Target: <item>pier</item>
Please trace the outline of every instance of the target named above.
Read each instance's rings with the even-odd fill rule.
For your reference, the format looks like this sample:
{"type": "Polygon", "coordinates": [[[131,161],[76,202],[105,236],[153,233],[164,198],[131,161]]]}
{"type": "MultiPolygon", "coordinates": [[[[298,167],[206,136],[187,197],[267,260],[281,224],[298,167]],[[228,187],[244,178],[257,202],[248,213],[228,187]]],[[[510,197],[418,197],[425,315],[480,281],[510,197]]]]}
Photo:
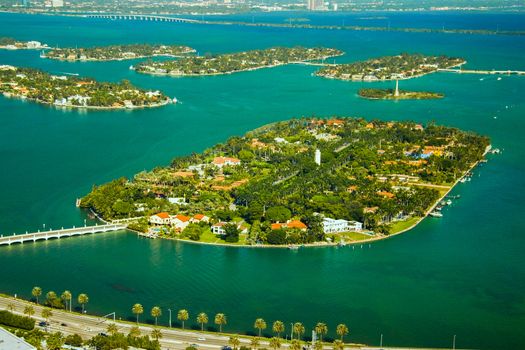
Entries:
{"type": "Polygon", "coordinates": [[[59,239],[66,237],[79,236],[81,235],[92,234],[115,231],[126,229],[127,225],[123,224],[109,224],[105,225],[98,225],[92,226],[76,227],[65,229],[64,228],[56,230],[41,231],[17,235],[15,234],[9,236],[3,235],[0,236],[0,246],[5,245],[9,245],[18,243],[22,244],[26,242],[34,242],[42,240],[59,239]]]}
{"type": "Polygon", "coordinates": [[[165,16],[147,15],[133,15],[111,14],[88,14],[81,17],[90,18],[95,18],[115,20],[131,20],[146,21],[167,22],[190,23],[204,23],[202,21],[191,19],[172,17],[165,16]]]}

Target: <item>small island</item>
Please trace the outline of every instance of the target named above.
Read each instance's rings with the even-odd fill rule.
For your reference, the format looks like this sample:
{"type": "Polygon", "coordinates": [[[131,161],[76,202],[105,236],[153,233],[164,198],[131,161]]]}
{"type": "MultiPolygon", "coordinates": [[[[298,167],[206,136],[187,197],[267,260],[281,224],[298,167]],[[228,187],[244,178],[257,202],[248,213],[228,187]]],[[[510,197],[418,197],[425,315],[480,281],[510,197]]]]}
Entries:
{"type": "Polygon", "coordinates": [[[358,91],[358,96],[369,99],[380,99],[399,100],[416,99],[420,100],[425,99],[439,99],[444,98],[444,94],[440,93],[431,92],[423,91],[411,91],[391,89],[381,89],[363,88],[358,91]]]}
{"type": "Polygon", "coordinates": [[[368,82],[392,80],[401,80],[414,78],[435,72],[440,69],[447,69],[465,64],[465,60],[461,58],[452,58],[445,56],[427,56],[420,54],[402,54],[395,56],[386,56],[348,64],[327,65],[315,73],[318,76],[334,79],[353,81],[364,81],[368,82]]]}
{"type": "Polygon", "coordinates": [[[99,109],[130,109],[163,106],[173,101],[159,91],[149,91],[136,88],[128,81],[123,81],[119,83],[99,82],[92,79],[73,76],[53,75],[31,68],[21,68],[8,65],[0,65],[0,92],[6,97],[13,97],[30,100],[40,103],[57,107],[99,109]]]}
{"type": "Polygon", "coordinates": [[[435,210],[453,186],[481,160],[489,147],[489,138],[451,128],[430,124],[426,126],[411,122],[366,121],[358,118],[338,118],[328,119],[302,118],[268,125],[252,131],[241,137],[236,136],[205,151],[174,159],[170,165],[138,173],[132,179],[122,178],[93,188],[91,192],[79,201],[79,206],[88,209],[104,221],[124,220],[130,223],[128,227],[147,237],[185,240],[210,244],[227,244],[260,247],[297,247],[301,245],[322,245],[345,244],[381,239],[404,231],[414,226],[424,217],[435,210]]]}
{"type": "Polygon", "coordinates": [[[195,49],[187,46],[171,45],[132,44],[128,45],[113,45],[100,47],[78,48],[56,48],[43,52],[40,57],[45,58],[72,61],[100,61],[125,60],[158,56],[173,57],[180,57],[195,52],[195,49]]]}
{"type": "Polygon", "coordinates": [[[138,72],[143,73],[176,76],[199,76],[228,74],[295,63],[301,63],[313,60],[321,60],[330,57],[338,56],[344,53],[336,49],[326,48],[312,48],[296,47],[292,48],[278,47],[262,50],[256,50],[236,53],[206,56],[187,57],[176,60],[160,61],[148,61],[140,63],[133,68],[138,72]]]}
{"type": "Polygon", "coordinates": [[[8,37],[0,37],[0,49],[13,50],[36,50],[48,48],[48,46],[38,41],[26,41],[28,42],[17,41],[16,39],[8,37]]]}

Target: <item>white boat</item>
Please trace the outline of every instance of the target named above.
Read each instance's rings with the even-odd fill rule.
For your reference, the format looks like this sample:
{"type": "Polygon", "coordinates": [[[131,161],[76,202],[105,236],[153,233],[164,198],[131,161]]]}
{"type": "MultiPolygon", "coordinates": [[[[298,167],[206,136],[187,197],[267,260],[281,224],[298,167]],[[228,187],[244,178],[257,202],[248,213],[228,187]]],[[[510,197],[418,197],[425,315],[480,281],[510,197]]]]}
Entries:
{"type": "Polygon", "coordinates": [[[297,245],[290,245],[289,244],[288,249],[293,250],[298,250],[299,248],[299,246],[297,245]]]}
{"type": "Polygon", "coordinates": [[[439,212],[434,211],[429,214],[430,216],[439,218],[443,217],[443,214],[439,212]]]}
{"type": "Polygon", "coordinates": [[[450,199],[446,201],[447,206],[448,205],[451,205],[452,203],[452,202],[450,199]]]}

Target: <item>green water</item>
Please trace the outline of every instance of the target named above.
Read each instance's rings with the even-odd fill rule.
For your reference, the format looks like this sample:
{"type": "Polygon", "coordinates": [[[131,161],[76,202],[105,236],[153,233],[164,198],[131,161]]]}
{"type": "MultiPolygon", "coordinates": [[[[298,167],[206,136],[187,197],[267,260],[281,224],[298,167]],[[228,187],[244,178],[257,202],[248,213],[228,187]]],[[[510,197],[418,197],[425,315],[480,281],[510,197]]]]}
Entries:
{"type": "MultiPolygon", "coordinates": [[[[290,66],[217,77],[177,79],[139,75],[127,69],[131,62],[93,63],[71,63],[40,60],[36,51],[0,52],[0,63],[36,67],[53,72],[71,72],[107,80],[129,79],[140,87],[159,88],[182,103],[153,110],[126,112],[66,112],[16,100],[0,98],[0,231],[4,234],[83,224],[85,215],[74,206],[75,198],[85,194],[93,185],[169,162],[172,157],[197,151],[272,121],[307,115],[327,116],[338,115],[398,120],[434,121],[489,135],[495,146],[505,150],[475,170],[473,181],[458,186],[453,192],[462,198],[444,210],[444,219],[429,219],[409,233],[369,246],[359,247],[304,249],[296,252],[215,247],[140,239],[131,233],[120,232],[0,248],[0,291],[28,297],[34,284],[46,290],[85,292],[91,297],[87,308],[90,313],[106,314],[115,311],[122,318],[131,317],[131,304],[141,302],[147,310],[158,304],[166,311],[161,321],[167,324],[167,308],[188,308],[193,319],[197,312],[225,312],[229,318],[226,331],[249,332],[256,317],[289,322],[302,321],[308,328],[322,320],[329,325],[331,337],[338,322],[348,323],[351,341],[377,344],[382,332],[386,345],[449,346],[455,333],[458,347],[493,349],[518,349],[525,340],[525,276],[523,202],[525,187],[524,142],[525,78],[443,74],[435,74],[402,83],[402,89],[421,89],[446,93],[445,100],[421,101],[367,101],[355,96],[362,83],[347,83],[312,77],[313,67],[290,66]]],[[[358,32],[339,32],[89,20],[55,17],[0,14],[0,35],[67,46],[144,41],[188,44],[203,52],[224,52],[280,45],[321,45],[339,47],[347,52],[340,62],[405,51],[464,56],[469,61],[468,68],[504,68],[525,69],[525,37],[358,32]]],[[[505,15],[494,14],[496,22],[505,22],[505,15]]]]}

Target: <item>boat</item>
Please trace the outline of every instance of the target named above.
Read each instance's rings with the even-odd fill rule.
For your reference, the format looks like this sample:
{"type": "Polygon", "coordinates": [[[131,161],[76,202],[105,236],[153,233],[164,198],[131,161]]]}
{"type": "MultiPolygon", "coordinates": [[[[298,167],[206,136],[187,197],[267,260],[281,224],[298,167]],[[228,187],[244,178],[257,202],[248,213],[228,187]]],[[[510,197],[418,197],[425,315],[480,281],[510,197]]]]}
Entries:
{"type": "Polygon", "coordinates": [[[436,208],[435,206],[435,210],[440,211],[442,210],[442,207],[441,206],[437,206],[436,208]]]}
{"type": "Polygon", "coordinates": [[[342,240],[338,243],[338,246],[342,247],[347,245],[347,244],[344,239],[340,239],[342,240]]]}
{"type": "Polygon", "coordinates": [[[452,202],[450,199],[446,201],[447,206],[448,205],[451,205],[452,203],[452,202]]]}
{"type": "Polygon", "coordinates": [[[443,217],[443,214],[439,212],[434,211],[429,214],[430,216],[439,218],[443,217]]]}
{"type": "Polygon", "coordinates": [[[460,181],[461,183],[465,183],[466,182],[466,178],[464,176],[460,181]]]}
{"type": "Polygon", "coordinates": [[[130,65],[129,68],[131,70],[135,70],[135,67],[132,65],[130,65]]]}
{"type": "Polygon", "coordinates": [[[297,245],[290,245],[289,244],[288,249],[293,250],[298,250],[299,248],[299,246],[297,245]]]}

